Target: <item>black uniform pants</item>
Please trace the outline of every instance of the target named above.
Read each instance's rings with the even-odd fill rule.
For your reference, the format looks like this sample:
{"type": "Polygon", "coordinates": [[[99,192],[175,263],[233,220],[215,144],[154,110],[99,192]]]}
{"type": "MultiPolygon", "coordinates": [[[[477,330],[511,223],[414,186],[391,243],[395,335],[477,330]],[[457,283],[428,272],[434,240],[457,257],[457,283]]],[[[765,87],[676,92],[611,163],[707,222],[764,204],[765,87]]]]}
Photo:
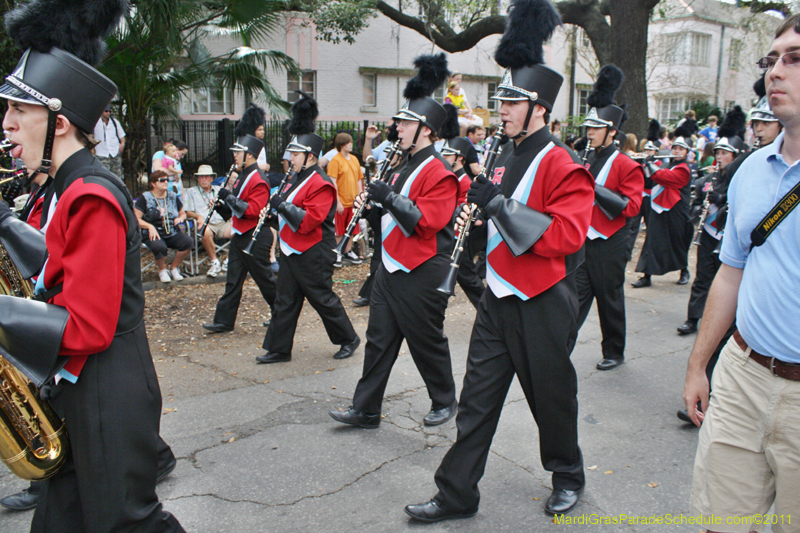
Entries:
{"type": "Polygon", "coordinates": [[[436,290],[446,274],[449,262],[449,256],[436,255],[409,273],[398,271],[389,273],[382,264],[379,269],[372,292],[363,370],[354,394],[353,405],[356,410],[371,414],[380,413],[382,400],[392,367],[397,358],[403,339],[407,341],[410,353],[426,385],[433,409],[441,409],[455,403],[455,383],[453,377],[448,340],[443,331],[443,326],[448,298],[446,294],[436,290]]]}
{"type": "Polygon", "coordinates": [[[464,510],[477,508],[480,498],[478,483],[483,474],[491,444],[509,387],[516,374],[539,429],[539,443],[542,466],[553,473],[552,482],[554,489],[577,490],[585,484],[582,456],[578,446],[577,427],[577,379],[570,357],[577,335],[578,304],[573,276],[569,276],[546,291],[526,301],[513,296],[498,298],[488,289],[479,306],[471,337],[467,365],[456,422],[458,431],[456,442],[446,454],[435,475],[435,480],[439,490],[435,500],[450,509],[464,510]]]}
{"type": "Polygon", "coordinates": [[[474,248],[467,237],[465,244],[465,249],[462,255],[460,266],[457,272],[457,282],[473,305],[477,308],[479,301],[485,290],[485,286],[478,274],[478,270],[473,258],[474,256],[474,248]]]}
{"type": "Polygon", "coordinates": [[[705,231],[703,228],[700,228],[700,243],[697,250],[697,260],[695,280],[692,284],[687,316],[689,319],[698,320],[702,317],[709,291],[714,278],[721,265],[719,254],[715,254],[714,251],[719,242],[705,231]]]}
{"type": "Polygon", "coordinates": [[[647,222],[651,207],[650,206],[650,196],[644,196],[643,198],[641,207],[639,213],[628,219],[628,226],[630,230],[630,236],[626,257],[629,262],[632,258],[632,252],[639,234],[642,221],[647,222]]]}
{"type": "Polygon", "coordinates": [[[355,340],[357,335],[338,296],[333,292],[332,283],[335,241],[331,239],[321,241],[302,254],[281,255],[276,297],[273,315],[263,343],[263,348],[270,352],[291,354],[298,319],[306,298],[319,315],[331,342],[338,345],[350,343],[355,340]]]}
{"type": "Polygon", "coordinates": [[[358,293],[359,297],[370,299],[376,275],[382,261],[381,248],[379,240],[374,246],[373,251],[373,255],[370,261],[370,271],[366,279],[362,285],[358,293]]]}
{"type": "Polygon", "coordinates": [[[627,262],[626,256],[629,242],[629,229],[627,224],[607,239],[587,239],[585,245],[585,260],[577,269],[576,276],[579,304],[578,329],[582,326],[591,308],[593,301],[597,301],[598,313],[602,334],[602,354],[604,359],[623,359],[626,337],[626,323],[624,293],[625,269],[627,262]]]}
{"type": "Polygon", "coordinates": [[[155,491],[158,460],[161,395],[144,328],[143,323],[132,332],[117,336],[106,351],[89,356],[76,383],[63,382],[62,392],[50,402],[56,412],[65,419],[68,430],[70,445],[65,464],[55,476],[43,482],[31,529],[32,533],[169,532],[184,532],[183,528],[172,515],[163,510],[155,491]]]}
{"type": "Polygon", "coordinates": [[[273,240],[272,233],[268,227],[262,227],[252,248],[252,255],[245,254],[243,251],[251,241],[254,229],[242,234],[233,234],[229,250],[225,292],[218,302],[213,322],[234,327],[242,294],[242,289],[248,273],[252,276],[262,295],[272,311],[274,307],[276,295],[276,277],[270,266],[270,248],[273,240]]]}

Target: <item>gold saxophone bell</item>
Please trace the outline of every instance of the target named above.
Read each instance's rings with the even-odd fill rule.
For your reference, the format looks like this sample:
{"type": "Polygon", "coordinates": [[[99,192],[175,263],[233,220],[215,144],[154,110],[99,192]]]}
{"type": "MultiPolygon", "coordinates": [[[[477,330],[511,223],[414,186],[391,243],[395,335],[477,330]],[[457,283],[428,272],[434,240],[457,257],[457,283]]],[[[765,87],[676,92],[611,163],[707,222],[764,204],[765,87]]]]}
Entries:
{"type": "MultiPolygon", "coordinates": [[[[17,476],[26,480],[43,480],[55,474],[66,460],[68,443],[65,425],[49,404],[39,398],[39,389],[6,359],[0,356],[0,460],[17,476]]],[[[4,246],[0,243],[0,294],[32,299],[34,292],[31,283],[22,277],[4,246]]]]}

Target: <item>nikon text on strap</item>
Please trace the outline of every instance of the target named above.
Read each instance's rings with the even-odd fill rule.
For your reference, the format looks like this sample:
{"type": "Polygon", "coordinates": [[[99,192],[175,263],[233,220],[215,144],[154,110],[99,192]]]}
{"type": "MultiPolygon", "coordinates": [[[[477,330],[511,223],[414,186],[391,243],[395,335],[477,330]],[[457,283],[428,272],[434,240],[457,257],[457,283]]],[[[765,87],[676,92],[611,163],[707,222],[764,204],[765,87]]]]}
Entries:
{"type": "Polygon", "coordinates": [[[751,233],[751,250],[755,247],[760,246],[765,242],[767,238],[775,229],[792,211],[800,202],[800,183],[798,183],[782,198],[758,224],[751,233]]]}

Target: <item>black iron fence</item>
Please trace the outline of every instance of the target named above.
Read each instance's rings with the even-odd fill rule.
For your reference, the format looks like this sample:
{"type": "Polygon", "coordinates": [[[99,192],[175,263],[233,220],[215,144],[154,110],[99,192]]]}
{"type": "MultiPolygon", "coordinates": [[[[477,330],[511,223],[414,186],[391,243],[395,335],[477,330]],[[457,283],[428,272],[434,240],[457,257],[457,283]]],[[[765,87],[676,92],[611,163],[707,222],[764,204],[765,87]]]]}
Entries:
{"type": "MultiPolygon", "coordinates": [[[[134,128],[127,132],[130,144],[125,153],[125,180],[134,196],[147,189],[146,173],[150,171],[153,154],[162,149],[163,143],[171,139],[182,140],[188,145],[188,152],[181,162],[185,184],[192,186],[195,182],[193,176],[199,165],[208,164],[219,174],[227,172],[234,160],[230,148],[235,140],[233,132],[238,122],[227,119],[215,121],[149,121],[139,132],[134,128]]],[[[352,136],[354,145],[353,153],[360,158],[369,121],[316,121],[316,133],[323,137],[326,151],[333,148],[334,138],[338,133],[345,132],[352,136]]],[[[273,120],[265,123],[265,151],[272,171],[283,172],[281,161],[290,136],[286,131],[286,120],[273,120]]],[[[374,123],[383,131],[385,123],[374,123]]]]}

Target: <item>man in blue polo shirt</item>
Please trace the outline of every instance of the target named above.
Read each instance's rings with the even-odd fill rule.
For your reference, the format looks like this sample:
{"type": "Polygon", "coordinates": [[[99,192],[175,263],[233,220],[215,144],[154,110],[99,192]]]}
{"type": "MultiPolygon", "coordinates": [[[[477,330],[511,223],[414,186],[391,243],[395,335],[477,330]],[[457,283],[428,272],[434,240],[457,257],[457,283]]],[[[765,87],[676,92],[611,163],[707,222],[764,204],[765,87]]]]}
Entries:
{"type": "MultiPolygon", "coordinates": [[[[754,229],[800,181],[800,69],[800,15],[792,15],[778,29],[768,55],[758,62],[766,71],[767,94],[774,114],[786,128],[775,142],[751,155],[740,167],[729,186],[728,199],[730,208],[720,258],[723,263],[712,285],[697,340],[689,361],[683,398],[694,424],[702,424],[696,457],[691,499],[693,515],[717,516],[723,520],[717,531],[748,532],[759,527],[740,519],[766,513],[774,503],[776,515],[796,513],[800,506],[800,353],[796,318],[800,313],[800,212],[790,212],[776,224],[761,246],[753,243],[754,229]],[[725,347],[713,375],[713,395],[709,401],[709,387],[705,372],[706,362],[734,318],[738,328],[725,347]]],[[[775,533],[800,532],[800,520],[772,525],[775,533]]]]}

